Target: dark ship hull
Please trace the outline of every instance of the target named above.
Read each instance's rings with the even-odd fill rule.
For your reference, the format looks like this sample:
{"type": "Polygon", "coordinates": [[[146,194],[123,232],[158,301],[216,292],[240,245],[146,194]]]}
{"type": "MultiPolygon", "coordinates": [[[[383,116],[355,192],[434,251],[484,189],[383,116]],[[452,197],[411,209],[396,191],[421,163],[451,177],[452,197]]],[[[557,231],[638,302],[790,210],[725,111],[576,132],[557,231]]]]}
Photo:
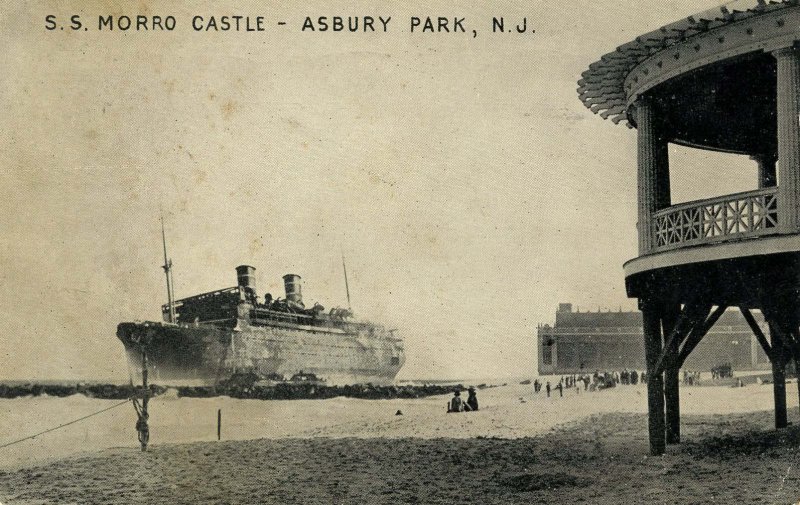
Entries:
{"type": "Polygon", "coordinates": [[[140,342],[145,340],[151,379],[163,382],[200,381],[204,383],[214,383],[240,372],[254,372],[264,377],[279,376],[287,378],[301,372],[314,374],[332,384],[346,384],[365,383],[382,384],[391,383],[405,362],[405,357],[396,339],[380,335],[333,333],[277,327],[242,327],[236,331],[217,328],[181,326],[158,323],[123,323],[118,326],[118,336],[125,346],[132,371],[138,371],[142,361],[140,342]]]}
{"type": "MultiPolygon", "coordinates": [[[[253,372],[265,378],[289,378],[296,374],[313,374],[330,384],[391,383],[405,362],[402,340],[380,325],[349,320],[348,311],[337,310],[327,314],[317,311],[294,309],[278,304],[259,304],[247,279],[240,278],[240,286],[177,301],[172,308],[176,315],[169,314],[170,307],[165,307],[165,320],[174,317],[177,322],[129,322],[118,324],[117,335],[125,346],[132,374],[138,374],[142,363],[142,351],[146,351],[151,379],[165,383],[192,383],[215,384],[236,374],[253,372]]],[[[287,285],[287,294],[292,295],[293,286],[287,285]]],[[[300,279],[293,275],[293,283],[300,279]]]]}

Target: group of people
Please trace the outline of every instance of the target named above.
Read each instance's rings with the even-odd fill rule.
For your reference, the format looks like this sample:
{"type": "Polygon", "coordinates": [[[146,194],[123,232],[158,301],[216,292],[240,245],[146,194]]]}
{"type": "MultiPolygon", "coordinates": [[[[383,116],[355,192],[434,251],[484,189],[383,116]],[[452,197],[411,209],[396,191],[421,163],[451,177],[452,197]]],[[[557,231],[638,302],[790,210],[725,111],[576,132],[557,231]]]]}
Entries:
{"type": "Polygon", "coordinates": [[[478,403],[475,387],[468,387],[468,397],[465,401],[461,396],[461,390],[456,390],[452,399],[448,402],[447,409],[447,413],[469,412],[478,410],[478,403]]]}
{"type": "MultiPolygon", "coordinates": [[[[578,394],[582,385],[584,391],[594,391],[611,387],[615,387],[617,384],[630,385],[637,385],[639,382],[646,383],[646,373],[633,370],[629,370],[625,369],[621,371],[601,372],[597,370],[591,375],[586,374],[576,375],[562,376],[554,387],[548,380],[544,385],[547,395],[549,398],[553,389],[558,390],[559,395],[563,397],[564,389],[574,388],[578,394]]],[[[535,393],[539,393],[543,386],[539,379],[535,379],[533,383],[535,393]]]]}
{"type": "Polygon", "coordinates": [[[640,379],[638,372],[635,370],[630,370],[624,369],[623,371],[618,373],[619,382],[624,385],[636,385],[640,379]]]}
{"type": "Polygon", "coordinates": [[[724,363],[726,364],[716,366],[711,369],[712,380],[714,380],[733,377],[733,371],[732,367],[730,363],[724,363]]]}
{"type": "MultiPolygon", "coordinates": [[[[597,370],[592,374],[586,374],[562,376],[554,387],[549,380],[544,383],[537,378],[533,382],[534,393],[539,393],[544,388],[549,399],[553,390],[558,390],[560,397],[564,396],[564,390],[573,388],[580,394],[581,388],[585,391],[595,391],[616,386],[618,384],[627,385],[646,384],[647,377],[645,372],[624,369],[620,371],[609,371],[601,372],[597,370]]],[[[469,387],[467,400],[462,398],[460,389],[454,390],[454,395],[447,404],[447,413],[478,411],[478,403],[475,387],[469,387]]],[[[683,381],[687,381],[686,374],[683,381]]],[[[522,384],[530,384],[529,381],[522,384]]]]}
{"type": "Polygon", "coordinates": [[[698,371],[691,371],[683,370],[683,385],[699,385],[700,381],[701,373],[698,371]]]}

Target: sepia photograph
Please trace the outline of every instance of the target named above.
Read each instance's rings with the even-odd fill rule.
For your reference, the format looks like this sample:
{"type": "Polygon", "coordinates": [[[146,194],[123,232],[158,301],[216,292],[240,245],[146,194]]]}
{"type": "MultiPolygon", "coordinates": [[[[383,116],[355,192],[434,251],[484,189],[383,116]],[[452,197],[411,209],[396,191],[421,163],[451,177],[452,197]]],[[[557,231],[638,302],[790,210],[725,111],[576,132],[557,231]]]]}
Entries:
{"type": "Polygon", "coordinates": [[[0,0],[0,505],[139,504],[800,504],[800,4],[797,0],[498,2],[315,0],[304,3],[244,0],[0,0]]]}

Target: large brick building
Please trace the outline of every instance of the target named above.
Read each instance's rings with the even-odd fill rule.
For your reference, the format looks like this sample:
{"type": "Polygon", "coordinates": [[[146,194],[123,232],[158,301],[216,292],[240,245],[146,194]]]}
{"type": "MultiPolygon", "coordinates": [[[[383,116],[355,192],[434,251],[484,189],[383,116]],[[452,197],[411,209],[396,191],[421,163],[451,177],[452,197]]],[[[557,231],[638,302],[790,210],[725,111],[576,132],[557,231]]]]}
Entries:
{"type": "MultiPolygon", "coordinates": [[[[597,370],[646,369],[642,317],[641,312],[608,311],[604,312],[581,312],[572,310],[572,304],[562,302],[557,309],[554,326],[546,324],[538,326],[538,371],[540,375],[592,372],[597,370]]],[[[740,312],[731,310],[724,313],[685,362],[684,370],[708,371],[713,367],[727,363],[731,363],[733,370],[749,370],[770,369],[769,361],[740,312]]],[[[759,314],[754,313],[759,324],[768,336],[768,329],[759,314]]]]}

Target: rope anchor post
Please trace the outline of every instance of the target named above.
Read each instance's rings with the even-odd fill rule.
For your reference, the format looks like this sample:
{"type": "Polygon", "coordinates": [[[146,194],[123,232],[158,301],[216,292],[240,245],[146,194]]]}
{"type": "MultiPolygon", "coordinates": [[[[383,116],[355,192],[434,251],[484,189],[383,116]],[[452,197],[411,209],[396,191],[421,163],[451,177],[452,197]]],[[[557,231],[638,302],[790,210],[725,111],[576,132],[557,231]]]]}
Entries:
{"type": "Polygon", "coordinates": [[[142,452],[146,452],[149,439],[149,422],[148,404],[151,394],[148,383],[148,367],[146,350],[143,345],[142,350],[142,387],[133,394],[132,401],[137,414],[137,419],[135,427],[138,433],[138,439],[141,445],[142,452]]]}

